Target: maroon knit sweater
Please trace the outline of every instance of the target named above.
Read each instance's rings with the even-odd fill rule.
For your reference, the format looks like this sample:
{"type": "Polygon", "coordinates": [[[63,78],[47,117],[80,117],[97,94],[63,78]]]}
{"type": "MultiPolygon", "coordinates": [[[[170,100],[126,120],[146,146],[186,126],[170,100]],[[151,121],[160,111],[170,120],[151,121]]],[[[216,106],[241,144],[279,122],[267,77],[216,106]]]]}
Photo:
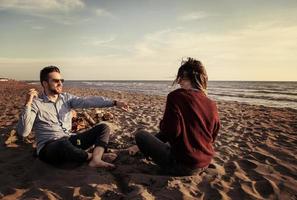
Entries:
{"type": "Polygon", "coordinates": [[[219,130],[220,122],[217,108],[215,102],[211,100],[201,91],[193,90],[177,89],[169,94],[167,97],[166,107],[163,119],[160,124],[161,135],[171,144],[172,150],[171,150],[177,162],[193,168],[202,168],[208,166],[214,154],[213,144],[219,130]]]}

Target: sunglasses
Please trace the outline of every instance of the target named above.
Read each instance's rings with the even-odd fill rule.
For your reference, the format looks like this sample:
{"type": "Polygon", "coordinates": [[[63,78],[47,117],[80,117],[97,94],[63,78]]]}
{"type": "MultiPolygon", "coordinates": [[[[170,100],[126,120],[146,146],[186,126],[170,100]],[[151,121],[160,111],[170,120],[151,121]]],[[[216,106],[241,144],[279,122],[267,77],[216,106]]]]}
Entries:
{"type": "Polygon", "coordinates": [[[48,79],[51,80],[55,83],[60,83],[58,82],[64,83],[64,79],[48,79]]]}

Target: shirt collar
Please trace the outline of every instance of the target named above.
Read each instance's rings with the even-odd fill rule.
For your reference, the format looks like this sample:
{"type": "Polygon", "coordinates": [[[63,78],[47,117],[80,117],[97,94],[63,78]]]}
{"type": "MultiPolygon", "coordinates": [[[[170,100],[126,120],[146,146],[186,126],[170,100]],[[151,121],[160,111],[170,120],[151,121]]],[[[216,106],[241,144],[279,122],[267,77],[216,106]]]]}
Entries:
{"type": "MultiPolygon", "coordinates": [[[[51,101],[45,93],[44,91],[41,96],[41,99],[43,99],[43,101],[49,103],[47,102],[56,103],[52,101],[51,101]]],[[[60,94],[59,93],[57,100],[60,98],[60,94]]]]}

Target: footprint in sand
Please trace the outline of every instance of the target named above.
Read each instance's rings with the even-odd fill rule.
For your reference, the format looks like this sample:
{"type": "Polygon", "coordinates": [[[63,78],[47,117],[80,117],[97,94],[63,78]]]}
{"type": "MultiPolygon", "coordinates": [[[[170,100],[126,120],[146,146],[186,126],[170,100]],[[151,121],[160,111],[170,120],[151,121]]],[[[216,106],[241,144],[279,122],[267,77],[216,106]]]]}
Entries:
{"type": "Polygon", "coordinates": [[[198,186],[198,189],[203,192],[200,198],[203,199],[209,200],[214,199],[222,199],[223,197],[221,193],[219,192],[223,192],[213,186],[213,184],[209,184],[211,183],[207,180],[203,180],[198,186]]]}
{"type": "Polygon", "coordinates": [[[223,176],[223,179],[228,181],[230,178],[235,172],[238,168],[238,164],[237,163],[233,161],[234,162],[229,162],[225,164],[224,163],[224,168],[226,173],[227,174],[223,176]]]}
{"type": "Polygon", "coordinates": [[[277,160],[276,162],[275,158],[271,157],[261,153],[257,152],[252,152],[251,155],[252,156],[257,160],[262,163],[264,162],[271,165],[271,164],[273,165],[277,164],[277,160]]]}
{"type": "Polygon", "coordinates": [[[275,195],[275,190],[277,190],[277,187],[274,182],[273,182],[269,180],[264,178],[263,180],[256,181],[254,185],[255,188],[258,193],[263,197],[265,198],[263,199],[268,199],[271,195],[275,195]]]}
{"type": "Polygon", "coordinates": [[[296,171],[292,170],[294,169],[289,167],[291,166],[287,166],[279,164],[280,165],[274,166],[274,168],[275,170],[287,176],[292,177],[296,180],[297,180],[297,176],[296,171]]]}
{"type": "Polygon", "coordinates": [[[247,159],[245,159],[241,160],[237,161],[237,162],[242,169],[245,170],[249,170],[257,168],[257,164],[253,163],[252,161],[247,159]]]}

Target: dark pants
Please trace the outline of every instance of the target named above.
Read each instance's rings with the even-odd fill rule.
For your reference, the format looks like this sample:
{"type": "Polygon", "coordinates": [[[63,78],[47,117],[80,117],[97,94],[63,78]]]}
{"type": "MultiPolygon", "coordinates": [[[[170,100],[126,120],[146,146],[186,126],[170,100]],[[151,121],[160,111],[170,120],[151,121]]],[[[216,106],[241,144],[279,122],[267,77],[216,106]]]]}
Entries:
{"type": "Polygon", "coordinates": [[[96,146],[100,146],[106,149],[107,147],[111,130],[106,124],[100,124],[82,133],[68,137],[59,139],[58,140],[50,141],[43,147],[39,153],[39,158],[44,161],[53,164],[60,164],[66,162],[76,162],[81,163],[87,161],[88,155],[85,150],[89,148],[94,145],[96,146]]]}
{"type": "Polygon", "coordinates": [[[163,172],[173,175],[183,176],[192,175],[198,173],[199,173],[205,170],[204,168],[192,168],[188,166],[183,165],[183,163],[179,163],[174,159],[174,155],[172,155],[170,145],[163,140],[162,134],[158,133],[159,134],[153,135],[145,130],[141,130],[136,133],[135,137],[136,143],[141,152],[147,157],[149,157],[158,165],[165,171],[163,172]]]}

